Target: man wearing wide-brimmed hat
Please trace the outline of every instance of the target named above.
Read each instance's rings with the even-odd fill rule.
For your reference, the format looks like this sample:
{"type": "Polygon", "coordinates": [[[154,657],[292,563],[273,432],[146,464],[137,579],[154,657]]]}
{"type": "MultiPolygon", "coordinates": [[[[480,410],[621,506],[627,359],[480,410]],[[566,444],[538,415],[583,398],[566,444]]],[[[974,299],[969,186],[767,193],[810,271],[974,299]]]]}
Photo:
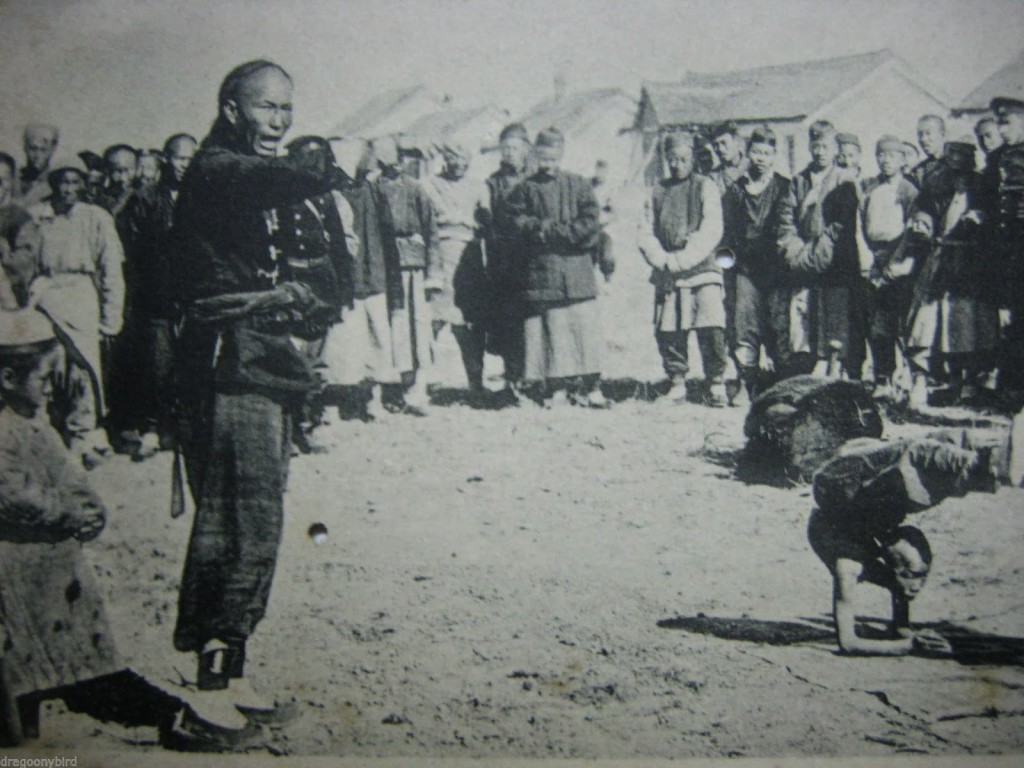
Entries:
{"type": "Polygon", "coordinates": [[[122,328],[124,303],[123,248],[112,218],[104,209],[82,200],[87,181],[87,173],[76,161],[57,165],[47,176],[52,193],[50,201],[33,206],[30,212],[40,228],[42,238],[39,255],[39,275],[32,284],[33,299],[67,330],[81,361],[88,365],[87,373],[77,363],[73,367],[82,384],[76,389],[88,388],[74,399],[77,404],[64,425],[69,445],[88,466],[97,463],[109,452],[109,444],[100,429],[101,421],[107,409],[103,370],[104,347],[110,345],[122,328]]]}

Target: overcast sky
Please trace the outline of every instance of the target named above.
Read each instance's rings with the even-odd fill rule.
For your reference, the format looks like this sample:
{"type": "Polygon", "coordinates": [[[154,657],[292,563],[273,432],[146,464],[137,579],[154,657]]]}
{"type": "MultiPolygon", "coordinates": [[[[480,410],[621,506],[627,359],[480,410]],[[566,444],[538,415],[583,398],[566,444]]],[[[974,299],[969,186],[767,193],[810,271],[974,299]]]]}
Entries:
{"type": "Polygon", "coordinates": [[[296,82],[296,131],[323,132],[378,90],[421,83],[470,106],[491,101],[517,114],[551,93],[552,75],[563,69],[570,89],[618,86],[637,96],[642,80],[678,80],[686,70],[717,71],[891,48],[957,100],[1016,55],[1024,44],[1024,0],[775,0],[476,0],[309,0],[282,2],[263,0],[77,0],[0,0],[0,91],[4,99],[0,146],[20,156],[20,128],[28,119],[48,119],[62,126],[65,150],[96,149],[119,142],[157,147],[167,135],[184,129],[202,136],[214,115],[216,88],[232,66],[259,55],[275,59],[291,72],[296,82]]]}

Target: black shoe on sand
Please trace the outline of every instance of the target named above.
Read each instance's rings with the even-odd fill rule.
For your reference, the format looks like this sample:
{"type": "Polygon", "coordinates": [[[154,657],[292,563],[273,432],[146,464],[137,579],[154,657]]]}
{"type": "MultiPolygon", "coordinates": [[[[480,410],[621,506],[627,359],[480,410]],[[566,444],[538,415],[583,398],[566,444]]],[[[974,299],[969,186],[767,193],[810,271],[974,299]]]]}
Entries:
{"type": "Polygon", "coordinates": [[[242,729],[225,728],[201,718],[190,706],[184,706],[176,715],[171,723],[161,729],[159,742],[164,748],[176,751],[211,753],[240,752],[258,744],[263,732],[259,725],[248,719],[246,725],[242,729]]]}

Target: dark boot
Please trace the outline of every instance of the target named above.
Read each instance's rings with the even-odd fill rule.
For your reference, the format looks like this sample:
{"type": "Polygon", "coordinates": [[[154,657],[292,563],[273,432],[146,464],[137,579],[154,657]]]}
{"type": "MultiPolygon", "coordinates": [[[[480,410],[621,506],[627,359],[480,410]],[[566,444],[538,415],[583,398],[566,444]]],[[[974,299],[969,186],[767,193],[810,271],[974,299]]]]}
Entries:
{"type": "Polygon", "coordinates": [[[230,646],[223,642],[214,640],[206,644],[203,651],[198,654],[197,686],[198,690],[222,690],[228,688],[230,677],[241,677],[243,673],[245,652],[244,645],[230,646]]]}

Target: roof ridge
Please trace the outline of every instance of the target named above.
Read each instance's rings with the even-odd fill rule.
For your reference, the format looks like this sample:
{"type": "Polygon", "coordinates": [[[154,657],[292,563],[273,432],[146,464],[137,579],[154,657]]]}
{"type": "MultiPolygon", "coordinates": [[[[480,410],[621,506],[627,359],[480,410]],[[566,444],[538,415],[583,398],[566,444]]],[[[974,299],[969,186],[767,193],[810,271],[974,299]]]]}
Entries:
{"type": "MultiPolygon", "coordinates": [[[[997,90],[1006,90],[1001,81],[1008,76],[1017,77],[1020,73],[1014,70],[1024,70],[1024,48],[1017,54],[987,76],[968,92],[959,100],[955,110],[972,110],[987,109],[989,100],[996,95],[1012,95],[1008,92],[1000,94],[993,92],[997,90]],[[979,103],[979,99],[985,102],[983,106],[979,103]]],[[[1017,86],[1019,93],[1023,79],[1013,81],[1017,86]]]]}
{"type": "Polygon", "coordinates": [[[705,76],[709,75],[718,76],[735,75],[786,69],[794,67],[802,67],[849,62],[856,59],[868,59],[874,57],[879,57],[888,60],[898,58],[891,48],[886,47],[871,51],[855,54],[817,59],[791,61],[786,63],[764,65],[739,69],[715,71],[688,71],[687,75],[705,76]]]}

